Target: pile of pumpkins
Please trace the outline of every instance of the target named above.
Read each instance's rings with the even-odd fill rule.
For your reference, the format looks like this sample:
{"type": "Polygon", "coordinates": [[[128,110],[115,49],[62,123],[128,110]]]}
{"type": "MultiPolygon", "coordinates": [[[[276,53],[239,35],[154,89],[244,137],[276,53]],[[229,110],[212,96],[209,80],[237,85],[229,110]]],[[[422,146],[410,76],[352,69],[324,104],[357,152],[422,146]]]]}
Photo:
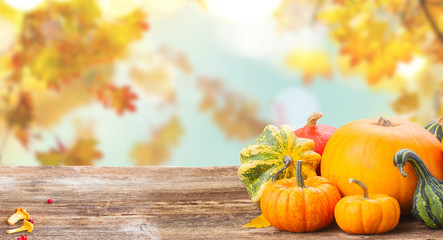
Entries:
{"type": "Polygon", "coordinates": [[[411,214],[427,226],[436,229],[443,228],[443,180],[443,156],[442,146],[443,128],[443,117],[438,121],[431,121],[423,127],[410,121],[401,119],[364,119],[351,122],[338,129],[327,125],[317,124],[317,120],[322,117],[322,113],[316,112],[310,116],[305,127],[293,131],[288,125],[278,127],[271,125],[267,126],[262,133],[253,143],[242,150],[240,156],[241,165],[238,171],[239,177],[254,202],[259,202],[264,217],[277,229],[295,232],[312,232],[326,227],[335,219],[339,227],[346,232],[356,234],[377,234],[389,231],[397,226],[400,216],[411,214]]]}

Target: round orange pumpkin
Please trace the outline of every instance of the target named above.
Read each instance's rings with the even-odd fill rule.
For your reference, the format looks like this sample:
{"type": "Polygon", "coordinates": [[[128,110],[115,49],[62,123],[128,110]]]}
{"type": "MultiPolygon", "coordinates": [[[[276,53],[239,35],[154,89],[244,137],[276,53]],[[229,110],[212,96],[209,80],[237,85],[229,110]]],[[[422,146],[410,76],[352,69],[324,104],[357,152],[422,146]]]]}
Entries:
{"type": "Polygon", "coordinates": [[[393,158],[397,151],[404,148],[409,148],[421,156],[433,175],[439,179],[443,179],[443,153],[439,140],[429,132],[419,125],[409,121],[400,119],[394,119],[388,120],[381,117],[379,120],[371,119],[356,120],[343,126],[336,131],[327,143],[322,157],[321,166],[322,176],[328,179],[339,188],[342,196],[355,195],[362,191],[358,187],[348,183],[348,179],[353,178],[362,180],[373,193],[382,193],[396,198],[400,205],[402,214],[410,214],[417,181],[414,171],[410,165],[405,166],[406,174],[411,177],[403,178],[393,164],[393,158]]]}
{"type": "Polygon", "coordinates": [[[347,196],[341,199],[337,204],[335,208],[335,218],[338,225],[345,232],[353,234],[379,234],[390,231],[397,226],[400,218],[400,209],[398,201],[396,199],[384,194],[368,194],[368,189],[363,183],[355,179],[350,179],[349,183],[357,183],[363,190],[364,195],[347,196]]]}
{"type": "Polygon", "coordinates": [[[295,232],[312,232],[326,227],[331,224],[334,218],[334,207],[341,197],[339,191],[336,187],[329,183],[327,179],[318,176],[305,179],[304,181],[301,171],[302,160],[296,161],[296,177],[287,179],[278,180],[267,188],[262,195],[260,202],[260,206],[264,217],[277,229],[295,232]]]}

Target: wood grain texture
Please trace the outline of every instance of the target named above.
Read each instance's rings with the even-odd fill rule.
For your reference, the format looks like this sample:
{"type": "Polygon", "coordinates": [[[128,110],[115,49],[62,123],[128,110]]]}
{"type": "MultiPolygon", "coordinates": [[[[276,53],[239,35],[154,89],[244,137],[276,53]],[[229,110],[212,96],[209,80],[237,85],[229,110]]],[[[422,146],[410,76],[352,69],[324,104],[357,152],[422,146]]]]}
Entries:
{"type": "MultiPolygon", "coordinates": [[[[26,234],[30,240],[45,239],[70,239],[74,240],[97,239],[226,239],[363,239],[374,236],[352,235],[344,233],[334,224],[324,230],[313,233],[296,234],[280,231],[272,227],[259,229],[242,229],[241,227],[260,214],[259,205],[250,201],[246,191],[237,177],[237,167],[183,168],[179,167],[17,167],[1,166],[0,171],[0,221],[0,239],[13,239],[26,234]],[[21,221],[12,227],[6,223],[7,219],[19,207],[26,208],[36,222],[33,234],[21,233],[6,235],[5,230],[21,226],[21,221]],[[53,204],[46,203],[49,198],[54,200],[53,204]]],[[[387,234],[377,235],[377,239],[443,239],[443,231],[429,229],[410,217],[401,219],[399,226],[393,231],[387,234]]]]}

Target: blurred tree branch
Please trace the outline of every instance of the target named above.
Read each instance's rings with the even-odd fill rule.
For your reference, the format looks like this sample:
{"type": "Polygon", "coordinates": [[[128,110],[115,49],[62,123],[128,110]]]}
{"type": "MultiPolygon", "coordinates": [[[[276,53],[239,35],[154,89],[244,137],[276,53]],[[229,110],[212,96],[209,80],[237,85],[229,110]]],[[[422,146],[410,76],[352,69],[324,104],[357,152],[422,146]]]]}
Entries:
{"type": "MultiPolygon", "coordinates": [[[[436,23],[429,10],[427,6],[427,1],[423,0],[421,0],[419,1],[425,15],[433,30],[439,40],[443,43],[443,35],[436,23]]],[[[433,2],[434,4],[436,3],[434,2],[433,2]]],[[[441,1],[440,4],[442,4],[441,1]]]]}

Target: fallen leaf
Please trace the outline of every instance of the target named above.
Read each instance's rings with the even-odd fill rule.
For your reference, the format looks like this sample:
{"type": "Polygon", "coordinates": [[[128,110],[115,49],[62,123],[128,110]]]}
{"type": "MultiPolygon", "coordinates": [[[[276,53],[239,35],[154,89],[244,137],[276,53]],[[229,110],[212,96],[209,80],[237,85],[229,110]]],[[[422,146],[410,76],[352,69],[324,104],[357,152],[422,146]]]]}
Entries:
{"type": "Polygon", "coordinates": [[[265,217],[264,217],[262,213],[261,215],[255,218],[250,222],[242,227],[243,228],[260,228],[267,227],[271,226],[271,225],[265,217]]]}

